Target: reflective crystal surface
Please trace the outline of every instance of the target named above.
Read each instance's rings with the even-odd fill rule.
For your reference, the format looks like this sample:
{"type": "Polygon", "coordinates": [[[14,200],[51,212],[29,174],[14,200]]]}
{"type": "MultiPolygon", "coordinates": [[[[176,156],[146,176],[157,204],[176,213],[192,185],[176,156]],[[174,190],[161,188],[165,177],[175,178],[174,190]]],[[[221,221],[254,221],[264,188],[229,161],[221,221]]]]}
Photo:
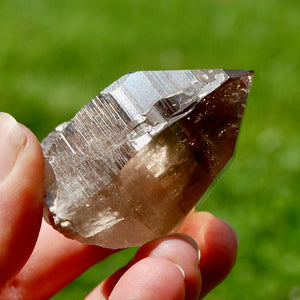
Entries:
{"type": "Polygon", "coordinates": [[[112,248],[120,248],[140,245],[152,239],[167,234],[188,213],[233,155],[235,144],[253,75],[253,71],[217,69],[166,71],[149,71],[129,73],[113,83],[87,104],[70,121],[60,125],[41,142],[45,159],[45,186],[47,194],[45,201],[44,218],[55,228],[68,237],[87,243],[112,248]]]}

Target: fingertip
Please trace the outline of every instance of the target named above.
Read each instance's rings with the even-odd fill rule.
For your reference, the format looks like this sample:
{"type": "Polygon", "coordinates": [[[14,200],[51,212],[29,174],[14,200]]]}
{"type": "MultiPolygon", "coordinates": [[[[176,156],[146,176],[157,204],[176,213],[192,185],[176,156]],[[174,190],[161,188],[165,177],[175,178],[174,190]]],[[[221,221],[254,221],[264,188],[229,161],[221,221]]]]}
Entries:
{"type": "Polygon", "coordinates": [[[201,254],[198,246],[196,242],[189,236],[185,234],[180,233],[176,233],[147,243],[140,248],[136,254],[134,258],[133,263],[142,259],[146,257],[158,257],[166,259],[176,264],[183,272],[185,279],[185,295],[186,299],[197,299],[200,293],[201,287],[201,275],[200,270],[198,266],[201,254]]]}
{"type": "Polygon", "coordinates": [[[147,257],[135,263],[132,267],[128,269],[117,283],[109,298],[111,300],[124,299],[137,300],[141,299],[145,300],[160,299],[168,299],[181,300],[185,299],[185,290],[184,277],[182,271],[177,265],[166,259],[159,257],[147,257]]]}
{"type": "MultiPolygon", "coordinates": [[[[25,263],[32,251],[39,232],[42,216],[43,180],[44,172],[42,151],[38,141],[31,131],[23,126],[16,123],[14,130],[10,130],[8,134],[14,135],[20,129],[25,137],[22,146],[16,141],[10,145],[11,149],[4,149],[0,156],[0,165],[7,158],[2,154],[10,150],[16,154],[13,164],[10,164],[6,171],[6,175],[2,177],[2,181],[0,184],[0,272],[0,285],[5,283],[15,275],[25,263]],[[18,151],[12,147],[19,147],[18,151]]],[[[19,139],[23,135],[19,132],[12,140],[19,139]]],[[[0,140],[9,138],[8,135],[0,135],[0,140]]]]}

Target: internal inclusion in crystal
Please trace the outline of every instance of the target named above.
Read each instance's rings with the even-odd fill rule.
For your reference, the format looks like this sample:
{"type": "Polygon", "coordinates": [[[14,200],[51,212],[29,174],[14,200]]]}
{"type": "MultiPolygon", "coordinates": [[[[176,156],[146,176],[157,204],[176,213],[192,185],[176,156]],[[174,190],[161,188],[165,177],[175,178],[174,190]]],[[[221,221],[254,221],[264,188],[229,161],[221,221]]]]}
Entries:
{"type": "MultiPolygon", "coordinates": [[[[167,75],[149,73],[147,78],[153,76],[152,83],[156,92],[164,95],[141,113],[137,111],[142,102],[124,103],[120,100],[120,93],[128,93],[127,98],[135,97],[138,92],[124,86],[125,78],[113,84],[87,105],[70,121],[48,136],[42,143],[46,162],[46,184],[47,196],[45,210],[45,217],[53,226],[67,236],[89,244],[95,244],[111,248],[117,248],[140,245],[152,239],[166,234],[188,213],[233,155],[236,140],[253,75],[252,71],[212,70],[197,70],[192,73],[198,80],[190,80],[191,84],[185,89],[178,89],[177,93],[168,94],[167,85],[155,85],[153,82],[167,75]]],[[[142,98],[146,101],[147,92],[142,98]]],[[[138,87],[144,92],[143,86],[138,87]]]]}

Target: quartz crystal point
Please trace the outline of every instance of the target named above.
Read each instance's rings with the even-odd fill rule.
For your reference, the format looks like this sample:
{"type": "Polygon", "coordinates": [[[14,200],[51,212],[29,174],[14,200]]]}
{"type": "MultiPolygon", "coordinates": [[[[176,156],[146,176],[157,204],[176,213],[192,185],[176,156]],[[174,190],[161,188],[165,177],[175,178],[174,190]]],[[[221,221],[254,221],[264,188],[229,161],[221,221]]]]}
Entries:
{"type": "Polygon", "coordinates": [[[120,248],[140,245],[150,240],[166,234],[189,212],[230,159],[233,154],[241,121],[253,75],[253,71],[218,69],[167,71],[144,71],[127,74],[109,86],[87,104],[70,121],[60,125],[41,142],[45,159],[45,187],[46,191],[44,217],[55,228],[68,237],[84,243],[99,245],[110,248],[120,248]]]}

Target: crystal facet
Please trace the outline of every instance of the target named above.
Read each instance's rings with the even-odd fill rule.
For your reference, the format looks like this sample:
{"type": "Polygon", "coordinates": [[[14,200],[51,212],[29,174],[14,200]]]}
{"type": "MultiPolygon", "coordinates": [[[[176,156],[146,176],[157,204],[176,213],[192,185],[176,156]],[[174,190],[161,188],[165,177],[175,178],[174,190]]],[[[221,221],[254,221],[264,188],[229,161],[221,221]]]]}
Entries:
{"type": "Polygon", "coordinates": [[[122,77],[105,89],[81,109],[72,120],[60,125],[41,142],[45,159],[45,187],[46,191],[44,217],[55,228],[68,237],[85,243],[99,245],[110,248],[120,248],[140,245],[152,239],[167,234],[188,213],[233,155],[237,136],[248,93],[252,82],[253,72],[241,70],[214,69],[167,71],[149,71],[130,73],[122,77]]]}

